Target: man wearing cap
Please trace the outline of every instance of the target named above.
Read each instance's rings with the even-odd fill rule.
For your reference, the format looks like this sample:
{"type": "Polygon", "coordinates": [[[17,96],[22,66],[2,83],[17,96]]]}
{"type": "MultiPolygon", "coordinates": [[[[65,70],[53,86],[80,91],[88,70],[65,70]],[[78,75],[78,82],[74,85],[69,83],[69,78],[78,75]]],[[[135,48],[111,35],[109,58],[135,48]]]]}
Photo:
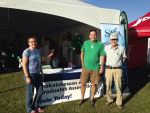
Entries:
{"type": "Polygon", "coordinates": [[[84,100],[84,96],[86,85],[86,84],[89,80],[90,77],[91,83],[91,96],[90,105],[93,106],[94,106],[94,101],[93,101],[95,93],[96,88],[96,84],[99,84],[100,80],[100,74],[104,73],[103,72],[104,61],[104,57],[105,53],[104,48],[101,42],[97,41],[96,38],[97,34],[96,30],[92,29],[91,31],[90,29],[90,32],[89,36],[90,40],[85,41],[81,49],[81,58],[82,70],[80,78],[81,86],[81,99],[78,103],[78,105],[82,105],[84,100]],[[100,56],[101,58],[101,69],[99,64],[100,60],[100,56]]]}
{"type": "Polygon", "coordinates": [[[122,76],[122,70],[121,66],[122,64],[125,60],[127,58],[125,48],[122,46],[117,44],[118,40],[118,36],[117,33],[111,33],[110,38],[110,43],[112,44],[105,46],[106,60],[106,67],[105,74],[106,82],[106,86],[107,102],[104,104],[107,106],[109,106],[113,101],[111,89],[113,77],[114,79],[114,80],[117,92],[117,96],[116,103],[118,107],[118,108],[122,110],[123,109],[122,104],[122,97],[121,90],[122,86],[121,82],[122,76]]]}

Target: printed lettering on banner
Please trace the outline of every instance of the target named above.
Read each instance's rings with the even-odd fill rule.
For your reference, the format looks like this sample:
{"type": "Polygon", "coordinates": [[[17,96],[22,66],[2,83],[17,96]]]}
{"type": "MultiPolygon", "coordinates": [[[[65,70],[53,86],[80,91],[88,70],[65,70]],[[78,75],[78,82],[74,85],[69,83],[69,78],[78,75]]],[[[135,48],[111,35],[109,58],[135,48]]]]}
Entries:
{"type": "MultiPolygon", "coordinates": [[[[46,106],[48,105],[60,103],[70,101],[76,100],[81,98],[80,90],[81,82],[80,84],[80,79],[74,79],[72,80],[65,80],[57,81],[43,82],[43,94],[40,100],[39,104],[40,108],[42,106],[46,106]]],[[[97,88],[96,90],[95,97],[100,97],[104,94],[102,93],[103,87],[103,82],[101,81],[98,85],[97,83],[97,88]]],[[[89,80],[89,83],[86,84],[86,87],[85,98],[89,98],[91,96],[90,92],[91,88],[91,84],[89,80]]],[[[35,91],[36,93],[36,90],[35,91]]]]}

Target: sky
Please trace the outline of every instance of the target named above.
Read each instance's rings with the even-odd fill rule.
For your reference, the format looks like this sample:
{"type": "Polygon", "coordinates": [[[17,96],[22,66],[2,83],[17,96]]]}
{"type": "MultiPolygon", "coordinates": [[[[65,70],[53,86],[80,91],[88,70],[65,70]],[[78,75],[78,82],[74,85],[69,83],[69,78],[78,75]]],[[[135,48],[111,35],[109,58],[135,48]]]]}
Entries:
{"type": "Polygon", "coordinates": [[[125,11],[128,19],[128,23],[129,23],[143,16],[150,11],[150,0],[80,0],[80,1],[96,6],[102,8],[113,9],[120,10],[120,14],[123,11],[125,11]]]}

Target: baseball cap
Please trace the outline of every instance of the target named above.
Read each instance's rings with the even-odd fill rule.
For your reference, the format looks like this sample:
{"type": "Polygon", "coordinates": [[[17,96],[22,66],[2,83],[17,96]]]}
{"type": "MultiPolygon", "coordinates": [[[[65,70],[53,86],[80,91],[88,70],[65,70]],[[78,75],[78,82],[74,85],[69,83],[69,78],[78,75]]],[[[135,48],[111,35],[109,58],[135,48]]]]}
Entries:
{"type": "Polygon", "coordinates": [[[111,33],[110,35],[110,39],[118,39],[118,34],[116,33],[111,33]]]}

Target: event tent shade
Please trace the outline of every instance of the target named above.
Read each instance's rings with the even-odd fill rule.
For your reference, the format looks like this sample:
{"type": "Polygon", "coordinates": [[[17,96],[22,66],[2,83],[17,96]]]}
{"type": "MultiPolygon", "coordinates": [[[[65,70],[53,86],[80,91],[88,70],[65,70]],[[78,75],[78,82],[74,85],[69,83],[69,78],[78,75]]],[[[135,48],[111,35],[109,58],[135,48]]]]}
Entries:
{"type": "Polygon", "coordinates": [[[1,16],[1,20],[3,20],[4,21],[0,21],[0,27],[4,29],[0,31],[0,33],[6,33],[3,31],[7,31],[5,29],[8,29],[8,14],[10,17],[10,32],[12,33],[16,33],[20,31],[26,30],[27,28],[30,30],[24,31],[28,34],[33,33],[40,34],[38,33],[43,34],[48,32],[52,32],[58,30],[63,29],[67,27],[74,26],[82,23],[85,24],[92,26],[99,29],[101,28],[101,23],[106,23],[119,24],[120,22],[119,18],[120,12],[119,10],[105,9],[93,6],[82,2],[77,0],[0,0],[0,14],[2,14],[5,16],[1,16]],[[8,7],[9,9],[9,14],[8,11],[8,7]]]}
{"type": "Polygon", "coordinates": [[[10,28],[9,27],[8,22],[7,16],[8,10],[8,9],[4,8],[0,8],[0,14],[4,16],[0,18],[0,34],[9,34],[9,29],[10,29],[10,35],[11,34],[15,34],[19,33],[26,34],[33,34],[40,35],[45,34],[67,28],[81,24],[82,23],[69,19],[58,16],[47,14],[35,12],[22,10],[13,9],[9,9],[9,14],[10,20],[9,19],[10,24],[10,28]]]}
{"type": "Polygon", "coordinates": [[[128,43],[128,68],[134,68],[141,67],[145,65],[147,61],[147,49],[148,37],[150,37],[150,12],[147,13],[147,14],[136,20],[128,24],[128,29],[129,33],[128,34],[129,38],[128,43]]]}
{"type": "Polygon", "coordinates": [[[128,32],[129,30],[128,36],[131,37],[149,37],[150,35],[150,12],[147,13],[147,14],[136,20],[128,24],[128,32]]]}

